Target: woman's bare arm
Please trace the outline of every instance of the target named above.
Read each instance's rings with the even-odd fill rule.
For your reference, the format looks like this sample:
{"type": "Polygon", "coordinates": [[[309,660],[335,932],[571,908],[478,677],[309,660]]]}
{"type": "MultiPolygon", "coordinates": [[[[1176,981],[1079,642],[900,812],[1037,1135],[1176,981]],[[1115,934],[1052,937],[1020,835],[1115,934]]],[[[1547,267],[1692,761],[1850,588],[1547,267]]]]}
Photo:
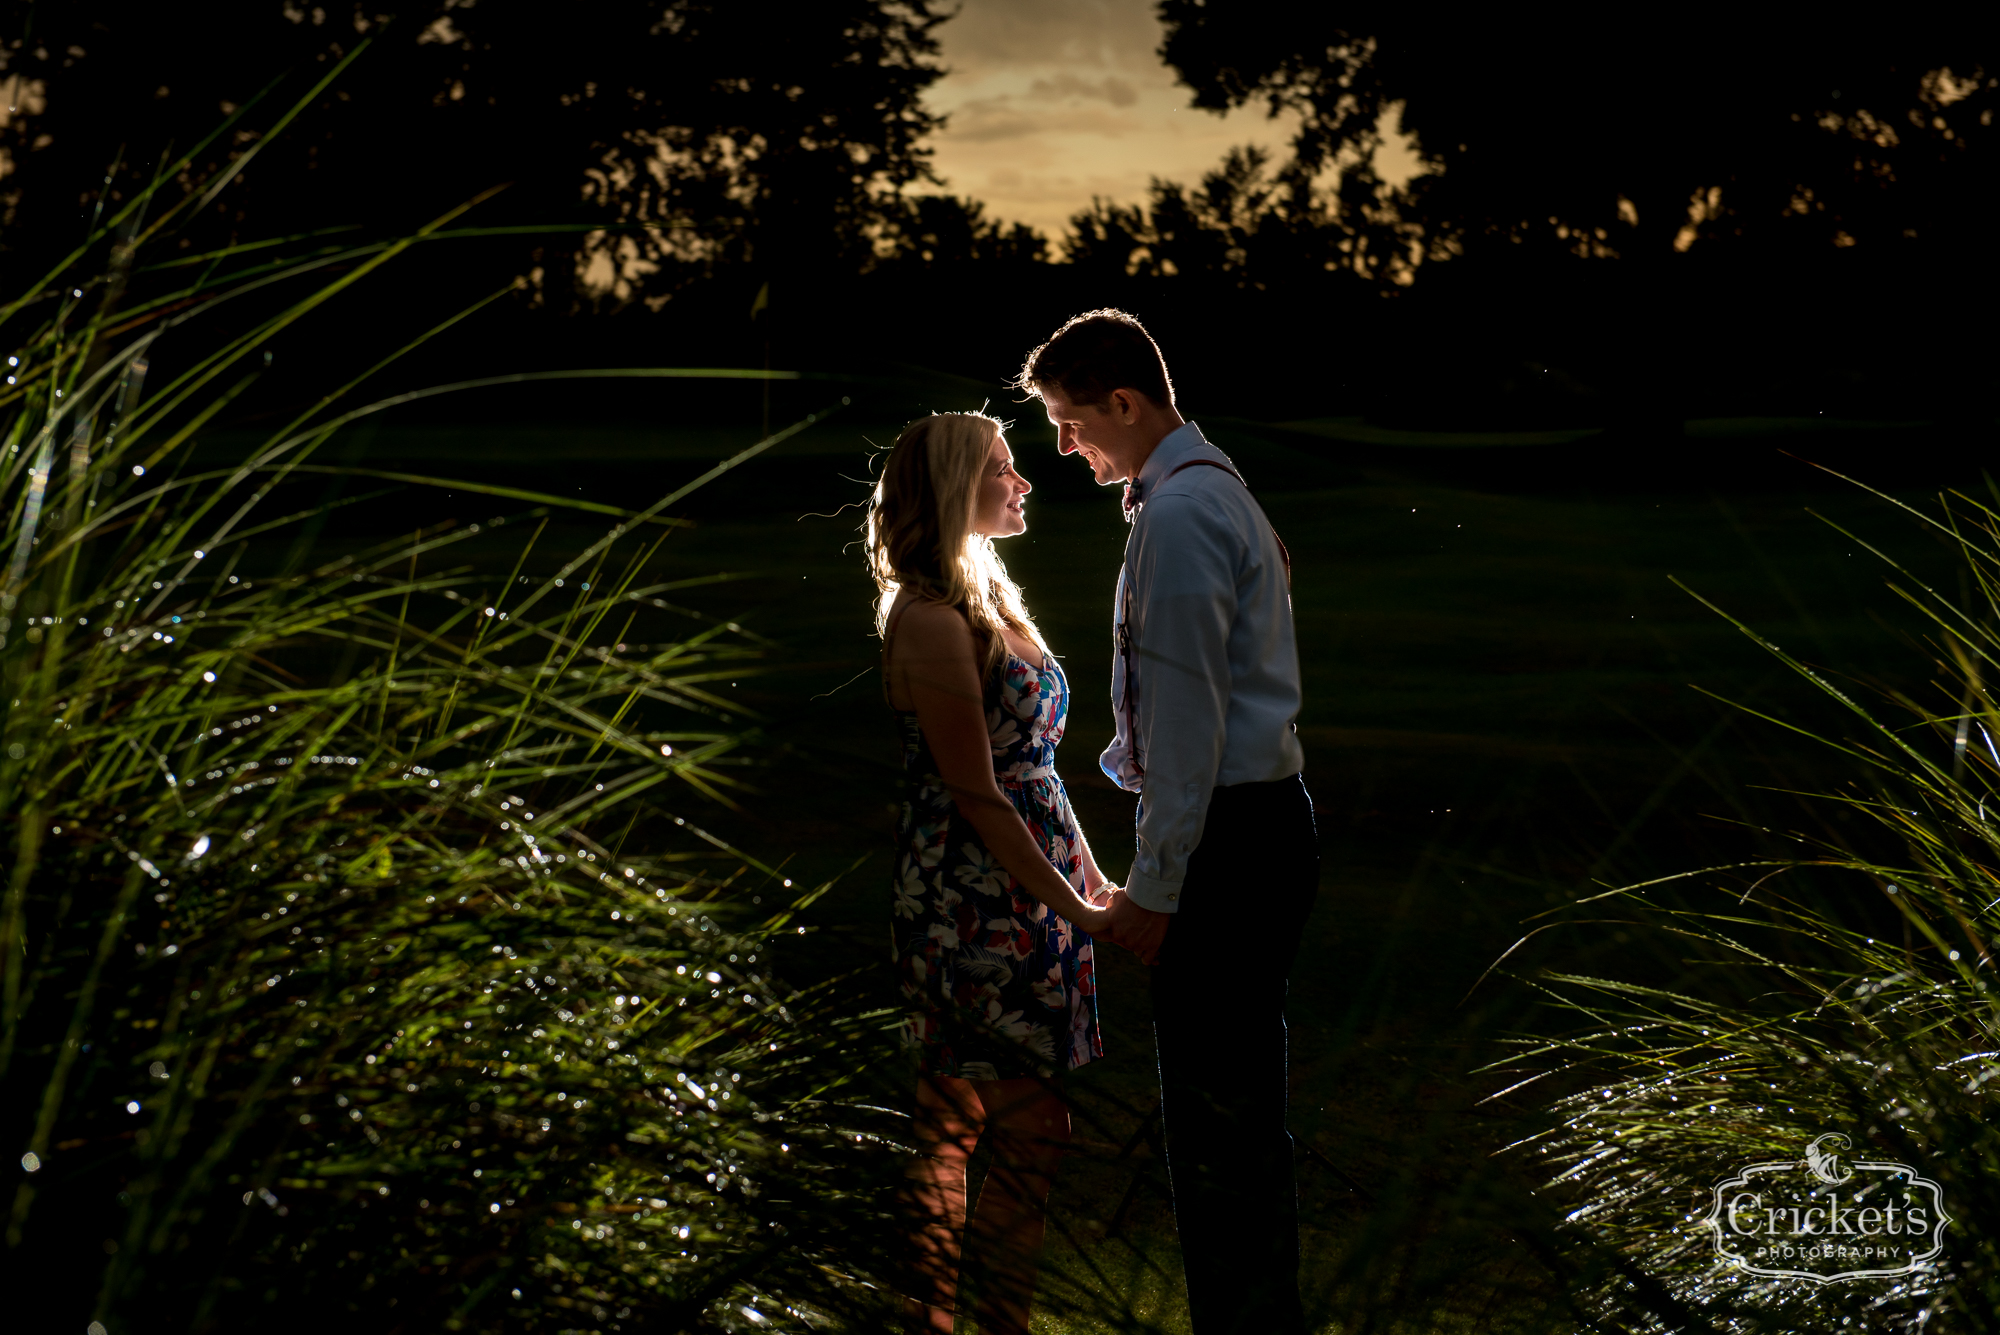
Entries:
{"type": "Polygon", "coordinates": [[[960,812],[972,823],[988,849],[1015,880],[1039,901],[1084,931],[1098,934],[1109,924],[1110,909],[1089,904],[1052,865],[1023,820],[1001,792],[994,774],[977,657],[970,628],[957,610],[920,600],[904,611],[891,651],[891,680],[911,702],[940,773],[960,812]]]}
{"type": "Polygon", "coordinates": [[[1107,879],[1096,864],[1079,820],[1077,826],[1077,833],[1082,865],[1085,894],[1093,894],[1101,887],[1109,884],[1107,879]]]}

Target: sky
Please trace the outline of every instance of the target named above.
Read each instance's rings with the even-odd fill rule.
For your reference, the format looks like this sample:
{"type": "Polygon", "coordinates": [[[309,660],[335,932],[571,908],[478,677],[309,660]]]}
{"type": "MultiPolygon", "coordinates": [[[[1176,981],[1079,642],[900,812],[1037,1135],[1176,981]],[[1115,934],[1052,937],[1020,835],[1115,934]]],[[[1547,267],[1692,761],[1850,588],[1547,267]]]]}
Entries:
{"type": "MultiPolygon", "coordinates": [[[[1295,124],[1291,117],[1272,119],[1260,103],[1221,116],[1189,106],[1192,94],[1157,55],[1163,34],[1151,0],[963,0],[960,12],[937,29],[947,74],[930,89],[925,102],[949,121],[934,140],[934,165],[948,192],[983,201],[989,217],[1028,223],[1054,240],[1067,230],[1068,219],[1100,196],[1126,205],[1142,201],[1154,176],[1193,185],[1233,147],[1256,143],[1282,161],[1295,124]]],[[[1406,152],[1390,151],[1377,164],[1385,179],[1401,180],[1415,163],[1406,152]]]]}

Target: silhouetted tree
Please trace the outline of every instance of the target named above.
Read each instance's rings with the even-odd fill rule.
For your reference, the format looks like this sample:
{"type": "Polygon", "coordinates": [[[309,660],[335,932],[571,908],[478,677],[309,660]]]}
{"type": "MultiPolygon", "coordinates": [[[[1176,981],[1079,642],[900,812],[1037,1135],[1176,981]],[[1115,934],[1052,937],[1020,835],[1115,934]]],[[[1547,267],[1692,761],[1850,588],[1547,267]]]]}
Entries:
{"type": "Polygon", "coordinates": [[[1425,246],[1459,249],[1506,241],[1594,255],[1667,256],[1713,238],[1737,238],[1759,252],[1916,243],[1962,254],[1984,249],[1996,200],[1995,107],[2000,104],[2000,13],[1980,6],[1673,15],[1646,8],[1434,8],[1374,3],[1300,5],[1269,0],[1162,0],[1166,58],[1195,91],[1197,105],[1220,110],[1260,99],[1304,117],[1295,141],[1296,170],[1344,173],[1343,195],[1378,196],[1370,162],[1387,117],[1416,138],[1432,173],[1416,178],[1398,206],[1425,229],[1425,246]]]}
{"type": "Polygon", "coordinates": [[[986,217],[983,204],[970,198],[933,195],[903,197],[894,207],[885,209],[885,228],[878,249],[885,258],[907,260],[926,265],[965,263],[1023,264],[1045,261],[1049,246],[1046,238],[1021,222],[1008,226],[986,217]]]}
{"type": "Polygon", "coordinates": [[[210,233],[267,236],[351,223],[383,231],[407,228],[496,184],[512,187],[475,217],[479,223],[555,223],[604,229],[535,239],[538,253],[521,257],[553,307],[659,299],[692,276],[729,262],[770,269],[868,263],[884,223],[902,215],[896,192],[926,175],[922,138],[936,123],[917,99],[936,76],[933,0],[597,0],[578,6],[514,0],[422,0],[400,7],[378,0],[212,0],[195,7],[126,0],[7,5],[0,70],[9,110],[0,141],[0,242],[16,272],[69,249],[104,191],[115,199],[235,112],[239,117],[182,177],[182,190],[206,190],[276,125],[282,111],[364,41],[370,47],[285,130],[283,150],[262,154],[219,192],[210,233]]]}
{"type": "Polygon", "coordinates": [[[1071,219],[1072,232],[1065,245],[1070,262],[1097,276],[1198,277],[1230,286],[1270,289],[1331,274],[1383,283],[1405,282],[1411,273],[1419,239],[1415,230],[1367,189],[1372,178],[1354,177],[1340,182],[1343,193],[1329,196],[1296,161],[1272,174],[1268,154],[1255,146],[1232,150],[1219,168],[1206,174],[1197,189],[1154,178],[1146,205],[1127,206],[1100,199],[1071,219]]]}

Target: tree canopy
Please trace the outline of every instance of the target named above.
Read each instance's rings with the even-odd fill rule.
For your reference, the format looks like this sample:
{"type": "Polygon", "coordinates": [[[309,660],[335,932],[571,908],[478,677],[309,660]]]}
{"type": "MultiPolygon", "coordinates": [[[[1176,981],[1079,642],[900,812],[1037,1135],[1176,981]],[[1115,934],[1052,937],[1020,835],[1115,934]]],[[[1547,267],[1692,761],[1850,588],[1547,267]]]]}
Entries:
{"type": "Polygon", "coordinates": [[[1294,160],[1273,173],[1269,155],[1255,146],[1234,150],[1194,188],[1155,177],[1145,204],[1123,205],[1101,198],[1071,219],[1071,233],[1064,241],[1067,260],[1098,277],[1198,278],[1231,286],[1282,288],[1313,280],[1360,281],[1379,286],[1409,282],[1422,247],[1422,233],[1379,196],[1373,176],[1358,172],[1342,178],[1332,194],[1315,186],[1312,172],[1294,160]]]}
{"type": "Polygon", "coordinates": [[[1716,241],[1760,253],[1916,243],[1966,253],[1983,246],[1996,195],[1994,113],[2000,101],[2000,22],[1993,11],[1960,8],[1670,17],[1653,10],[1471,8],[1449,11],[1351,0],[1307,7],[1273,0],[1162,0],[1166,59],[1210,110],[1262,102],[1301,114],[1294,170],[1342,173],[1344,194],[1375,192],[1372,157],[1389,125],[1415,137],[1428,168],[1395,202],[1436,254],[1510,241],[1593,255],[1664,256],[1716,241]]]}
{"type": "Polygon", "coordinates": [[[344,224],[403,231],[496,185],[509,188],[475,215],[480,224],[567,224],[570,234],[537,237],[521,262],[552,307],[655,299],[722,263],[777,269],[863,262],[909,212],[898,192],[927,176],[925,137],[936,125],[918,98],[936,77],[933,0],[772,0],[751,6],[710,0],[601,0],[564,7],[513,0],[421,0],[391,12],[383,0],[213,0],[195,8],[130,0],[53,5],[11,3],[0,62],[7,112],[0,135],[0,243],[11,266],[66,252],[101,197],[117,198],[231,119],[182,174],[181,189],[201,192],[223,181],[208,228],[238,237],[297,233],[344,224]],[[289,126],[279,122],[292,103],[365,45],[289,126]],[[243,165],[243,155],[282,131],[282,146],[243,165]]]}

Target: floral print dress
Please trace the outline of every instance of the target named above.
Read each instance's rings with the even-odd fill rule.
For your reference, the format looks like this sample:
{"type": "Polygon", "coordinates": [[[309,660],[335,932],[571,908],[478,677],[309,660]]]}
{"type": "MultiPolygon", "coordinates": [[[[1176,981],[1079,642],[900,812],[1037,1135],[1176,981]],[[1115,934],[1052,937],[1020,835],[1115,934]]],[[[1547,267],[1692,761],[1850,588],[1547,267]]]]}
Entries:
{"type": "MultiPolygon", "coordinates": [[[[903,1030],[924,1074],[975,1079],[1046,1077],[1102,1056],[1091,938],[1034,898],[1003,869],[950,797],[913,712],[898,711],[908,788],[899,823],[894,871],[894,956],[909,1013],[903,1030]]],[[[1041,668],[1009,654],[986,682],[985,706],[996,780],[1055,868],[1081,892],[1083,880],[1080,831],[1052,762],[1065,725],[1070,693],[1066,679],[1051,657],[1041,668]]]]}

